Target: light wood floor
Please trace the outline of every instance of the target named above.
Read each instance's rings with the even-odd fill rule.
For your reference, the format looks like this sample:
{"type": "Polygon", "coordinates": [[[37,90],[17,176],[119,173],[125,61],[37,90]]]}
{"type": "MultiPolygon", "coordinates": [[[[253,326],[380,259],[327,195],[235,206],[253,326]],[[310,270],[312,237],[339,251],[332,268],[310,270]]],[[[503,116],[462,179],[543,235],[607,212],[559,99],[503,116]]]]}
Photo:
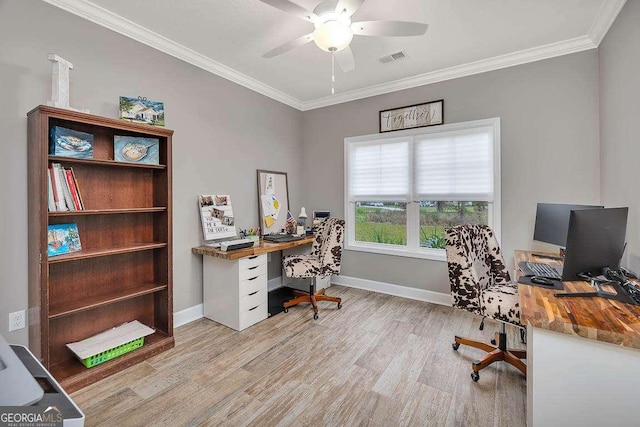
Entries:
{"type": "MultiPolygon", "coordinates": [[[[476,384],[470,378],[471,362],[483,355],[482,351],[462,345],[457,353],[450,348],[454,334],[489,341],[499,325],[487,320],[484,331],[478,331],[480,317],[457,309],[334,285],[327,294],[343,297],[343,309],[337,310],[335,303],[320,302],[320,318],[315,322],[307,305],[296,306],[239,333],[205,318],[175,329],[176,347],[73,394],[73,398],[86,414],[86,425],[135,426],[163,425],[294,426],[317,425],[338,426],[525,426],[526,379],[515,369],[501,362],[482,371],[476,384]]],[[[509,346],[521,347],[516,329],[509,328],[509,346]]]]}

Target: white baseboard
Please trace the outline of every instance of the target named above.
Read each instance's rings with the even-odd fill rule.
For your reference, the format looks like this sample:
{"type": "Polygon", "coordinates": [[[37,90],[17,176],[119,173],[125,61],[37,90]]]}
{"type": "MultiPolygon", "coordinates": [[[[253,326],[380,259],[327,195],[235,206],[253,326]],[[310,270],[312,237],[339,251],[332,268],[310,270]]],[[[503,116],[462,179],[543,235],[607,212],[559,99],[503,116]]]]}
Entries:
{"type": "Polygon", "coordinates": [[[268,280],[267,284],[268,286],[268,292],[270,292],[281,287],[283,287],[282,282],[282,278],[283,277],[279,276],[268,280]]]}
{"type": "Polygon", "coordinates": [[[202,303],[174,313],[173,317],[174,319],[174,327],[178,327],[202,318],[204,314],[203,304],[202,303]]]}
{"type": "Polygon", "coordinates": [[[443,293],[414,288],[376,281],[341,275],[332,277],[332,283],[339,285],[366,290],[391,295],[448,306],[452,306],[450,293],[443,293]]]}
{"type": "MultiPolygon", "coordinates": [[[[449,293],[442,293],[381,282],[340,275],[331,277],[331,283],[348,287],[356,288],[380,293],[433,303],[447,306],[451,306],[451,297],[449,293]]],[[[203,304],[199,304],[174,313],[174,327],[178,327],[194,321],[204,317],[203,304]]],[[[268,292],[282,287],[282,278],[279,276],[268,280],[268,292]]]]}

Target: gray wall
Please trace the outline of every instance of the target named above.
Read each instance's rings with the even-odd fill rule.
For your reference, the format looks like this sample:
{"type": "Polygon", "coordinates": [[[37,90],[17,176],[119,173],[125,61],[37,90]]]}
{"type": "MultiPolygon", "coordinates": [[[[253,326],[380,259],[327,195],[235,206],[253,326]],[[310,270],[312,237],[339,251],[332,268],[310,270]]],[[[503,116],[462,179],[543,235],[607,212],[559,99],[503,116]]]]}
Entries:
{"type": "Polygon", "coordinates": [[[3,241],[0,257],[0,333],[11,342],[27,344],[27,329],[8,333],[8,313],[27,308],[27,258],[26,112],[51,98],[51,64],[47,59],[47,53],[55,53],[72,62],[75,68],[71,73],[71,105],[78,108],[89,108],[92,113],[109,117],[118,117],[118,96],[141,96],[165,102],[167,127],[175,130],[173,142],[174,180],[174,312],[202,303],[201,257],[191,254],[191,247],[198,245],[202,238],[195,196],[202,193],[231,193],[237,224],[243,227],[258,226],[256,169],[288,171],[291,208],[299,211],[301,194],[301,112],[197,68],[40,1],[18,1],[0,0],[0,124],[5,152],[0,158],[0,178],[2,184],[0,219],[3,241]]]}
{"type": "MultiPolygon", "coordinates": [[[[445,99],[445,122],[450,123],[495,117],[501,117],[502,191],[502,247],[508,262],[512,266],[513,250],[535,247],[532,241],[536,202],[592,203],[599,202],[599,193],[598,58],[596,49],[585,52],[448,81],[305,112],[303,118],[304,203],[307,209],[325,208],[344,218],[344,163],[343,146],[345,137],[378,133],[378,111],[386,109],[440,99],[445,99]]],[[[445,293],[449,291],[445,262],[429,261],[351,251],[345,251],[343,258],[343,275],[373,280],[445,293]]]]}
{"type": "Polygon", "coordinates": [[[628,265],[635,270],[640,270],[640,202],[638,168],[635,163],[640,157],[640,134],[638,124],[640,115],[640,10],[640,0],[629,0],[599,47],[600,83],[600,130],[602,161],[602,188],[603,202],[609,206],[630,206],[627,233],[627,245],[628,265]]]}

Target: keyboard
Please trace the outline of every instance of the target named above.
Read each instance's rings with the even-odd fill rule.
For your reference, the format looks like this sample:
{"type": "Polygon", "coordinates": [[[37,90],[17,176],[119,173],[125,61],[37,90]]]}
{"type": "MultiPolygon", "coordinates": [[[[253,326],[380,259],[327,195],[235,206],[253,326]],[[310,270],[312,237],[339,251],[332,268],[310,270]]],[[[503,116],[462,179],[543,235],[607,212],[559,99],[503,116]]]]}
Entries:
{"type": "Polygon", "coordinates": [[[551,265],[546,263],[524,262],[520,262],[518,266],[525,276],[539,276],[548,278],[552,279],[561,280],[561,273],[555,268],[551,265]]]}
{"type": "Polygon", "coordinates": [[[270,242],[279,243],[291,242],[300,240],[304,238],[306,236],[300,236],[284,234],[276,234],[272,235],[267,235],[263,237],[263,240],[270,242]]]}

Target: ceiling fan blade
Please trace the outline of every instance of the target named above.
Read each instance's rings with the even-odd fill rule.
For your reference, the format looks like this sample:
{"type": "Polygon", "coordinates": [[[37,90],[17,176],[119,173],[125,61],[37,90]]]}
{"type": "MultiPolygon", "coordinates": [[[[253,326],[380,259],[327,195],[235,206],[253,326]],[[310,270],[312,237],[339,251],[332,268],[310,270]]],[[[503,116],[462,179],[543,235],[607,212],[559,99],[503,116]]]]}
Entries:
{"type": "Polygon", "coordinates": [[[354,58],[352,51],[348,45],[347,47],[339,51],[335,52],[335,59],[340,67],[344,71],[342,72],[347,72],[351,71],[355,69],[355,65],[354,58]]]}
{"type": "Polygon", "coordinates": [[[336,13],[340,13],[344,11],[345,15],[348,17],[352,16],[357,10],[364,2],[366,0],[338,0],[336,7],[336,13]]]}
{"type": "Polygon", "coordinates": [[[353,23],[351,27],[352,30],[355,35],[372,36],[418,36],[423,35],[426,31],[429,25],[415,22],[391,21],[363,21],[353,23]]]}
{"type": "Polygon", "coordinates": [[[313,32],[308,34],[300,37],[283,44],[268,52],[263,55],[264,58],[271,58],[281,54],[298,47],[305,45],[313,40],[313,32]]]}
{"type": "Polygon", "coordinates": [[[309,11],[302,7],[288,0],[259,0],[264,3],[272,6],[287,13],[294,15],[307,21],[314,23],[318,17],[313,12],[309,11]]]}

